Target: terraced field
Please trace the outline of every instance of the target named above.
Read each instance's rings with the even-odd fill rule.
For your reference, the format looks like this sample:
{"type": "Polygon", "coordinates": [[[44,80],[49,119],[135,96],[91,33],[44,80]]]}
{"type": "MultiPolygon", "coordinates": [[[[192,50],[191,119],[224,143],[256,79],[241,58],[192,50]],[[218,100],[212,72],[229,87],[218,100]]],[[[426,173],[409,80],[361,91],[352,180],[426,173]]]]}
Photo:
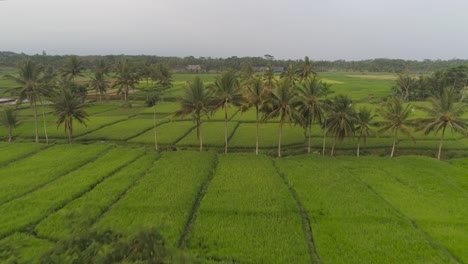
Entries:
{"type": "Polygon", "coordinates": [[[36,263],[40,256],[63,240],[89,230],[112,230],[126,234],[135,234],[141,230],[155,227],[163,235],[170,246],[182,250],[201,263],[464,263],[468,261],[466,250],[468,246],[468,164],[467,159],[458,159],[447,163],[424,157],[407,156],[395,158],[361,157],[330,158],[317,155],[303,155],[274,159],[264,155],[242,154],[217,154],[213,152],[174,151],[157,154],[149,148],[116,146],[111,144],[73,145],[48,145],[18,143],[0,145],[1,153],[12,153],[12,158],[0,160],[0,185],[2,189],[0,200],[0,263],[36,263]]]}

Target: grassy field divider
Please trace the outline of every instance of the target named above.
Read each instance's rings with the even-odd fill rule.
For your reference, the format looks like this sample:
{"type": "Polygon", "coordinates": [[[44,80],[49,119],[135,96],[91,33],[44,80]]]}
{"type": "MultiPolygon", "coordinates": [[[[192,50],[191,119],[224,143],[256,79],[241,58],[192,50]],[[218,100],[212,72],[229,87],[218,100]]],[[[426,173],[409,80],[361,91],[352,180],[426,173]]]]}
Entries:
{"type": "Polygon", "coordinates": [[[157,126],[153,126],[147,129],[146,129],[139,133],[135,135],[129,137],[124,140],[125,141],[127,141],[137,137],[155,128],[159,127],[159,126],[170,122],[170,120],[165,120],[167,121],[160,122],[155,125],[157,126]]]}
{"type": "Polygon", "coordinates": [[[237,111],[229,117],[228,121],[232,121],[233,118],[239,113],[240,113],[240,109],[237,109],[237,111]]]}
{"type": "Polygon", "coordinates": [[[211,169],[208,176],[200,188],[191,210],[189,216],[181,234],[180,238],[178,242],[178,248],[182,249],[186,248],[188,241],[190,240],[193,229],[195,223],[198,210],[200,208],[201,202],[206,193],[211,182],[214,177],[218,164],[218,156],[216,155],[213,160],[211,169]]]}
{"type": "MultiPolygon", "coordinates": [[[[177,144],[183,139],[187,136],[194,130],[196,129],[196,125],[195,125],[191,128],[179,138],[174,141],[172,145],[176,145],[177,144]]],[[[202,123],[203,125],[203,120],[202,123]]],[[[203,130],[203,127],[202,128],[203,130]]]]}
{"type": "Polygon", "coordinates": [[[50,144],[48,145],[44,145],[39,148],[38,149],[31,152],[29,152],[23,155],[20,155],[10,160],[0,163],[0,169],[12,163],[32,156],[54,145],[50,144]]]}
{"type": "MultiPolygon", "coordinates": [[[[57,177],[54,178],[49,181],[35,187],[29,191],[25,193],[21,193],[17,195],[12,197],[9,199],[5,201],[0,203],[0,206],[4,204],[8,203],[12,201],[28,195],[48,186],[48,185],[52,184],[63,177],[71,173],[78,171],[82,167],[87,165],[93,162],[94,161],[93,159],[89,159],[78,167],[76,167],[69,171],[65,172],[57,177]]],[[[99,155],[104,155],[108,153],[112,148],[107,148],[107,149],[100,153],[99,155]]]]}
{"type": "Polygon", "coordinates": [[[113,160],[118,165],[113,167],[109,166],[102,168],[101,164],[101,160],[98,159],[80,170],[68,173],[67,177],[63,177],[57,182],[28,195],[0,206],[0,211],[9,212],[0,216],[0,239],[18,231],[33,232],[36,225],[45,219],[48,215],[57,211],[63,208],[70,202],[81,197],[86,193],[90,191],[107,178],[110,177],[130,163],[144,154],[144,152],[138,153],[136,150],[133,154],[126,149],[114,149],[114,153],[108,153],[108,157],[104,156],[99,159],[105,160],[106,158],[113,160]],[[125,151],[128,156],[123,156],[123,160],[115,159],[114,155],[120,155],[119,151],[125,151]],[[22,209],[26,205],[31,206],[31,210],[26,213],[22,209]],[[100,171],[95,167],[100,167],[100,171]]]}
{"type": "Polygon", "coordinates": [[[114,204],[124,196],[136,183],[141,178],[151,169],[156,159],[160,155],[145,155],[136,159],[113,175],[104,180],[94,188],[79,198],[69,203],[61,209],[50,215],[35,227],[35,235],[39,236],[42,238],[57,240],[66,238],[88,229],[114,204]]]}
{"type": "Polygon", "coordinates": [[[316,249],[314,240],[313,231],[311,227],[311,223],[309,215],[306,208],[302,203],[297,192],[287,179],[285,175],[281,172],[274,159],[271,159],[273,165],[278,175],[286,186],[290,192],[298,207],[301,215],[303,231],[304,233],[304,237],[308,246],[308,250],[311,258],[311,263],[322,263],[316,249]]]}
{"type": "Polygon", "coordinates": [[[113,125],[128,120],[128,116],[127,119],[120,119],[110,123],[106,124],[103,125],[91,130],[85,132],[77,136],[77,140],[79,140],[79,137],[81,137],[85,135],[89,134],[93,132],[101,129],[105,127],[113,125]]]}
{"type": "MultiPolygon", "coordinates": [[[[371,186],[366,182],[356,175],[353,172],[352,168],[347,168],[350,174],[356,181],[360,182],[365,186],[366,186],[368,190],[380,199],[384,203],[390,208],[392,208],[397,215],[403,219],[407,221],[417,230],[421,233],[421,234],[435,250],[441,251],[448,256],[454,261],[460,264],[464,263],[459,257],[452,252],[446,247],[437,241],[431,236],[420,226],[411,218],[405,214],[399,209],[396,207],[389,201],[385,198],[371,186]]],[[[382,171],[384,174],[388,172],[382,171]]]]}
{"type": "MultiPolygon", "coordinates": [[[[119,203],[125,196],[128,193],[139,183],[141,179],[148,175],[149,173],[155,169],[155,167],[152,167],[148,169],[138,177],[138,179],[132,183],[132,185],[119,195],[110,205],[106,207],[106,209],[102,211],[100,215],[94,219],[90,225],[91,226],[98,222],[109,212],[115,207],[115,205],[119,203]]],[[[158,155],[155,159],[153,163],[154,164],[157,160],[161,158],[161,155],[158,155]]]]}

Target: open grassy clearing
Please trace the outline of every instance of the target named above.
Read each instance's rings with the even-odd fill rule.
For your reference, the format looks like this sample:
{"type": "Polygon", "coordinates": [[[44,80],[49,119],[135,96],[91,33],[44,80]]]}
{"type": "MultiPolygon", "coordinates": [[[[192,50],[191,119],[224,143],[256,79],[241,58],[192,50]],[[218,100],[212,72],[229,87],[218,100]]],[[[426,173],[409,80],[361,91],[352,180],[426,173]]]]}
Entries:
{"type": "MultiPolygon", "coordinates": [[[[70,201],[91,189],[102,180],[111,175],[143,153],[142,149],[114,148],[93,161],[67,174],[57,178],[45,185],[29,193],[1,205],[0,211],[9,213],[0,215],[0,237],[4,236],[14,231],[19,231],[42,219],[55,210],[63,206],[70,201]],[[24,212],[24,207],[28,207],[28,211],[24,212]]],[[[92,150],[92,147],[87,148],[92,150]]]]}
{"type": "MultiPolygon", "coordinates": [[[[367,186],[358,179],[353,177],[349,171],[353,168],[366,167],[369,160],[356,158],[350,159],[349,165],[345,167],[340,160],[313,155],[279,159],[275,161],[287,180],[297,191],[299,197],[306,208],[310,217],[317,251],[323,263],[443,263],[452,262],[450,256],[441,251],[432,247],[430,242],[422,232],[416,228],[403,216],[378,195],[369,190],[367,186]]],[[[374,158],[375,167],[380,167],[384,164],[379,160],[391,160],[374,158]]],[[[363,177],[370,177],[375,173],[374,169],[362,173],[363,177]]],[[[429,207],[423,204],[419,206],[429,207]]]]}
{"type": "Polygon", "coordinates": [[[9,200],[27,193],[64,175],[71,171],[75,170],[84,164],[91,161],[97,156],[105,151],[109,147],[97,144],[92,147],[77,145],[70,146],[66,145],[59,145],[49,148],[31,156],[11,163],[0,169],[0,186],[2,186],[2,192],[0,192],[0,204],[4,203],[9,200]]]}
{"type": "Polygon", "coordinates": [[[153,169],[149,172],[119,201],[110,209],[96,225],[95,228],[102,229],[109,229],[120,232],[133,234],[141,230],[149,228],[157,228],[171,244],[175,246],[181,237],[195,201],[202,185],[207,179],[214,165],[215,154],[206,152],[201,153],[193,152],[165,152],[156,162],[153,169]]]}
{"type": "Polygon", "coordinates": [[[110,177],[104,180],[89,192],[86,193],[78,199],[74,200],[58,211],[50,215],[37,225],[35,229],[38,234],[42,237],[46,237],[58,240],[67,238],[75,234],[79,234],[89,228],[112,204],[116,202],[134,185],[137,180],[145,175],[147,170],[151,168],[157,156],[155,155],[146,155],[123,168],[110,177]]]}
{"type": "Polygon", "coordinates": [[[195,224],[193,237],[190,241],[190,248],[199,254],[210,259],[218,259],[235,262],[248,263],[255,259],[256,263],[307,263],[310,259],[301,225],[301,217],[292,197],[287,188],[282,182],[268,158],[264,156],[256,156],[241,154],[233,154],[220,157],[217,170],[200,207],[195,224]]]}

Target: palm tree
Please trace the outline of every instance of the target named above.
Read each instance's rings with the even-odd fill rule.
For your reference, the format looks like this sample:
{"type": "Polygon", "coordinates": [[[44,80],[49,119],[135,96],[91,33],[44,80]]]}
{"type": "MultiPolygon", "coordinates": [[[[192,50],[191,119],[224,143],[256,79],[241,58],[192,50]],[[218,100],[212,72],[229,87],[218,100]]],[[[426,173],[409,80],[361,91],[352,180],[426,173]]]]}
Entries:
{"type": "Polygon", "coordinates": [[[294,85],[293,85],[286,80],[282,80],[278,85],[269,95],[269,97],[265,103],[265,109],[267,113],[264,118],[266,120],[280,117],[279,118],[279,125],[278,148],[278,157],[281,157],[281,151],[282,129],[285,122],[294,123],[298,123],[302,124],[303,120],[301,114],[295,107],[297,104],[297,100],[296,93],[294,85]]]}
{"type": "Polygon", "coordinates": [[[274,69],[270,66],[269,66],[264,70],[263,74],[264,88],[266,91],[272,91],[276,86],[276,79],[273,70],[274,69]]]}
{"type": "Polygon", "coordinates": [[[94,68],[94,72],[99,73],[106,75],[108,75],[110,70],[110,68],[109,66],[104,59],[100,59],[96,61],[94,68]]]}
{"type": "Polygon", "coordinates": [[[127,60],[122,62],[122,61],[117,64],[117,73],[116,80],[114,83],[113,87],[118,87],[118,94],[122,93],[124,94],[124,98],[125,106],[127,106],[127,96],[129,92],[129,88],[135,89],[135,85],[139,84],[138,83],[138,79],[133,69],[127,60]]]}
{"type": "Polygon", "coordinates": [[[345,137],[353,137],[355,130],[354,124],[356,123],[356,114],[352,106],[352,100],[347,96],[343,95],[339,95],[334,98],[333,102],[330,107],[329,115],[326,121],[326,133],[332,135],[334,139],[331,151],[331,156],[335,155],[334,154],[334,149],[336,144],[342,142],[345,137]]]}
{"type": "Polygon", "coordinates": [[[208,117],[214,106],[215,101],[213,100],[212,93],[212,89],[205,89],[204,85],[202,80],[197,76],[190,82],[185,90],[185,95],[179,98],[181,105],[180,109],[175,112],[175,116],[182,117],[191,114],[196,123],[197,132],[197,136],[199,140],[200,146],[199,148],[201,152],[203,149],[203,143],[201,127],[201,118],[203,115],[208,117]]]}
{"type": "Polygon", "coordinates": [[[16,116],[16,114],[13,109],[8,108],[6,109],[0,113],[0,124],[2,124],[8,131],[8,142],[12,142],[13,140],[13,130],[19,125],[19,121],[16,116]]]}
{"type": "Polygon", "coordinates": [[[239,106],[242,104],[243,98],[240,88],[240,84],[234,71],[227,71],[217,78],[214,83],[215,94],[217,102],[217,108],[219,107],[223,109],[224,113],[225,129],[225,154],[227,153],[228,147],[228,130],[227,126],[228,116],[228,108],[230,105],[239,106]]]}
{"type": "Polygon", "coordinates": [[[244,85],[245,89],[244,94],[246,105],[247,106],[242,108],[243,111],[247,110],[249,107],[254,106],[256,111],[256,148],[255,152],[258,156],[259,144],[259,112],[260,108],[263,103],[265,95],[263,88],[263,81],[259,78],[254,78],[252,79],[244,85]]]}
{"type": "Polygon", "coordinates": [[[428,113],[429,118],[425,118],[417,121],[421,124],[420,130],[424,130],[424,134],[427,135],[432,132],[436,134],[441,130],[441,134],[437,158],[440,160],[444,136],[446,129],[450,128],[452,132],[456,131],[466,135],[468,134],[467,127],[467,121],[460,119],[466,109],[466,104],[462,103],[457,104],[457,93],[452,89],[446,89],[440,97],[431,97],[429,100],[431,107],[420,107],[428,113]]]}
{"type": "Polygon", "coordinates": [[[35,126],[35,142],[39,143],[38,123],[37,102],[40,101],[40,95],[47,95],[48,92],[43,85],[43,68],[29,59],[24,61],[18,65],[18,76],[6,75],[5,78],[15,82],[20,86],[10,89],[9,91],[13,96],[18,96],[17,105],[21,104],[25,101],[28,101],[32,109],[33,109],[35,126]]]}
{"type": "Polygon", "coordinates": [[[70,56],[63,67],[61,71],[62,73],[62,77],[65,77],[70,79],[73,80],[78,76],[83,76],[82,71],[85,69],[81,60],[76,56],[70,56]]]}
{"type": "Polygon", "coordinates": [[[411,135],[411,131],[409,127],[412,123],[407,119],[410,115],[412,110],[412,106],[410,104],[404,105],[401,99],[397,97],[393,97],[386,103],[381,111],[381,115],[385,120],[379,123],[382,127],[378,132],[384,132],[391,131],[393,135],[393,141],[391,155],[389,156],[393,157],[398,136],[398,131],[406,135],[414,141],[414,139],[411,135]]]}
{"type": "Polygon", "coordinates": [[[106,93],[109,86],[109,81],[106,80],[105,75],[104,73],[98,70],[94,72],[94,76],[91,79],[89,83],[90,87],[96,90],[96,96],[99,92],[99,101],[101,101],[102,94],[104,94],[106,93]]]}
{"type": "Polygon", "coordinates": [[[281,75],[280,77],[283,79],[287,79],[289,83],[295,84],[297,81],[298,77],[295,72],[293,67],[292,64],[289,64],[289,65],[286,69],[281,75]]]}
{"type": "Polygon", "coordinates": [[[56,123],[58,128],[60,125],[64,124],[65,133],[69,134],[68,135],[68,140],[70,144],[72,143],[73,131],[73,120],[75,120],[82,124],[86,125],[85,122],[88,118],[87,112],[85,111],[86,105],[81,99],[80,97],[75,95],[68,87],[62,87],[60,91],[54,99],[53,104],[54,113],[57,117],[56,123]]]}
{"type": "Polygon", "coordinates": [[[359,111],[356,116],[356,128],[355,133],[356,133],[358,137],[357,154],[358,158],[360,155],[360,148],[361,138],[365,144],[367,140],[368,136],[373,132],[371,128],[372,125],[374,124],[372,120],[377,116],[373,114],[371,110],[365,107],[359,109],[359,111]]]}
{"type": "Polygon", "coordinates": [[[312,75],[316,75],[315,71],[313,70],[313,66],[311,61],[310,61],[309,57],[305,56],[304,61],[297,71],[296,72],[300,80],[304,80],[308,78],[312,75]]]}
{"type": "Polygon", "coordinates": [[[244,82],[247,82],[255,78],[255,71],[251,64],[247,63],[248,64],[243,65],[241,72],[241,77],[244,82]]]}
{"type": "Polygon", "coordinates": [[[304,120],[304,127],[308,136],[308,153],[312,152],[311,151],[311,146],[312,124],[315,122],[322,123],[323,117],[323,113],[319,97],[323,96],[327,94],[327,92],[316,78],[312,78],[306,80],[303,85],[298,91],[299,95],[298,108],[304,120]]]}

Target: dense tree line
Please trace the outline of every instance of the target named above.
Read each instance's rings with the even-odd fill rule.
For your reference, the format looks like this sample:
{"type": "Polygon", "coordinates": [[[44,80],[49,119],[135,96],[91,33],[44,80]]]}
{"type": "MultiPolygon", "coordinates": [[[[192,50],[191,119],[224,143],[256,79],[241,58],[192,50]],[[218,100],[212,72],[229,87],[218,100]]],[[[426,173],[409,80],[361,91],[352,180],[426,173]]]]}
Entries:
{"type": "MultiPolygon", "coordinates": [[[[213,83],[205,85],[198,76],[187,84],[184,95],[178,99],[181,105],[175,116],[184,116],[191,115],[195,122],[201,151],[203,147],[202,124],[202,116],[210,117],[215,111],[223,111],[225,124],[224,153],[228,152],[227,108],[234,106],[244,111],[255,107],[257,128],[256,135],[256,154],[259,147],[259,123],[274,120],[278,122],[278,156],[281,157],[282,130],[285,124],[295,124],[304,127],[308,140],[307,150],[311,153],[312,124],[319,124],[324,132],[322,154],[325,153],[326,136],[333,138],[330,154],[334,155],[335,146],[347,138],[357,138],[357,157],[362,144],[374,131],[391,132],[393,139],[391,156],[394,155],[398,134],[404,134],[411,138],[412,127],[423,130],[425,134],[441,132],[438,159],[440,156],[445,132],[447,128],[465,134],[467,125],[460,117],[466,110],[466,103],[460,103],[463,98],[468,78],[467,67],[463,66],[435,72],[431,75],[415,78],[407,74],[400,74],[394,87],[395,95],[387,100],[375,114],[365,108],[355,110],[351,98],[345,95],[337,95],[330,99],[330,85],[320,80],[312,61],[306,56],[303,61],[295,66],[291,63],[279,77],[274,72],[272,67],[267,67],[260,73],[256,73],[251,64],[245,64],[240,71],[232,70],[225,71],[217,77],[213,83]],[[430,113],[430,118],[409,122],[412,106],[404,101],[427,98],[433,106],[422,109],[430,113]],[[385,121],[377,122],[373,121],[377,113],[382,116],[385,121]]],[[[148,106],[154,105],[162,93],[172,85],[172,72],[166,64],[147,61],[138,64],[125,59],[112,65],[103,60],[98,60],[90,67],[92,76],[85,87],[74,80],[82,75],[86,65],[79,57],[70,56],[62,67],[44,66],[35,62],[31,59],[27,59],[18,64],[18,74],[4,76],[19,85],[9,90],[10,94],[17,98],[17,105],[27,101],[33,111],[36,137],[34,141],[39,142],[39,110],[42,110],[45,137],[48,142],[43,106],[45,100],[52,102],[57,126],[63,125],[71,144],[73,136],[73,120],[84,124],[89,116],[85,110],[88,87],[95,90],[99,97],[106,94],[108,88],[116,88],[123,98],[125,108],[130,106],[128,96],[130,89],[140,88],[148,93],[148,106]],[[139,85],[141,81],[146,81],[146,85],[139,85]]],[[[15,114],[6,109],[0,117],[3,125],[7,127],[11,137],[12,129],[18,124],[15,114]]],[[[155,145],[157,150],[156,132],[155,145]]]]}
{"type": "MultiPolygon", "coordinates": [[[[104,61],[109,65],[115,65],[118,61],[127,60],[133,63],[142,64],[147,63],[154,64],[161,63],[166,65],[173,70],[182,71],[186,71],[188,65],[201,65],[201,72],[221,72],[230,69],[239,70],[245,65],[264,67],[272,65],[286,68],[290,65],[297,67],[302,64],[305,60],[278,60],[271,57],[238,57],[234,56],[227,58],[195,57],[191,56],[181,57],[170,57],[143,55],[110,55],[100,56],[95,55],[91,56],[79,56],[85,68],[90,69],[100,60],[104,61]]],[[[445,60],[423,60],[423,61],[381,58],[368,60],[354,61],[338,60],[332,61],[318,60],[313,62],[316,71],[373,72],[387,72],[400,73],[404,72],[417,73],[428,73],[448,68],[452,68],[465,65],[468,65],[468,60],[457,59],[445,60]]],[[[33,55],[19,54],[11,52],[0,52],[0,66],[14,67],[20,62],[25,59],[30,59],[37,63],[45,65],[50,65],[57,68],[63,67],[67,62],[70,55],[59,56],[57,55],[33,55]]]]}

